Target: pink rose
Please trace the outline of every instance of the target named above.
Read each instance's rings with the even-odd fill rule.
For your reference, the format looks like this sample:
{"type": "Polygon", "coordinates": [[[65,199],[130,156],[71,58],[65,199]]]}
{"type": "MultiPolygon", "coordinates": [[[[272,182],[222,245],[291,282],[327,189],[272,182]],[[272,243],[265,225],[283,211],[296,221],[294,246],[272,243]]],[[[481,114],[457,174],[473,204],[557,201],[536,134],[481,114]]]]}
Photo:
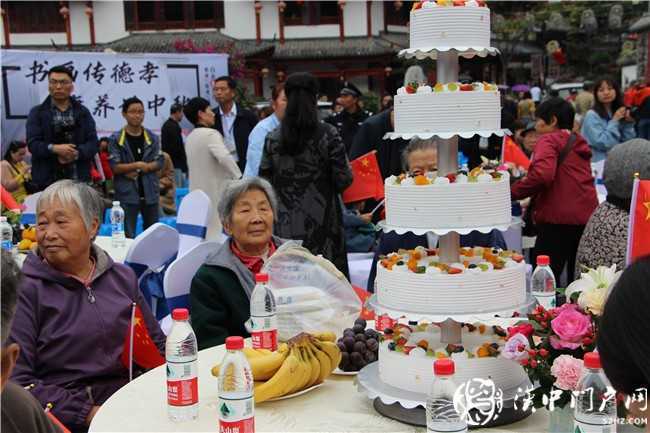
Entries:
{"type": "Polygon", "coordinates": [[[507,328],[508,334],[508,338],[512,337],[514,335],[519,334],[517,333],[522,334],[527,337],[529,337],[533,334],[534,330],[534,326],[529,323],[525,323],[513,327],[509,327],[507,328]]]}
{"type": "Polygon", "coordinates": [[[551,346],[555,349],[575,349],[581,346],[583,337],[590,335],[591,331],[591,321],[589,316],[581,313],[574,308],[565,308],[560,311],[556,318],[551,321],[551,328],[556,335],[551,335],[550,340],[551,346]]]}
{"type": "Polygon", "coordinates": [[[583,367],[583,361],[575,358],[569,355],[560,355],[554,362],[551,368],[551,373],[556,379],[554,385],[560,389],[572,391],[576,389],[578,381],[582,373],[583,367]]]}
{"type": "Polygon", "coordinates": [[[511,336],[506,342],[502,351],[502,356],[507,359],[518,362],[528,358],[528,353],[529,345],[528,338],[522,334],[518,333],[511,336]]]}
{"type": "Polygon", "coordinates": [[[561,312],[568,310],[578,310],[578,305],[570,303],[566,303],[561,306],[556,308],[550,309],[549,312],[553,318],[557,317],[561,312]]]}

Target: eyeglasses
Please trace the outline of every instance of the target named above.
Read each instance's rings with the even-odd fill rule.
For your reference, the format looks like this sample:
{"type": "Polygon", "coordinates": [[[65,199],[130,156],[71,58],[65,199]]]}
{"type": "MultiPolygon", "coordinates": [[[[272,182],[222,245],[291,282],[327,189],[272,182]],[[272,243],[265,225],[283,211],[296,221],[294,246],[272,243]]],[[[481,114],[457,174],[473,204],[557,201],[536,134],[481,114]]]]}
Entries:
{"type": "Polygon", "coordinates": [[[69,80],[60,80],[50,79],[49,82],[50,85],[54,87],[57,87],[58,85],[62,86],[66,86],[71,84],[72,82],[69,80]]]}

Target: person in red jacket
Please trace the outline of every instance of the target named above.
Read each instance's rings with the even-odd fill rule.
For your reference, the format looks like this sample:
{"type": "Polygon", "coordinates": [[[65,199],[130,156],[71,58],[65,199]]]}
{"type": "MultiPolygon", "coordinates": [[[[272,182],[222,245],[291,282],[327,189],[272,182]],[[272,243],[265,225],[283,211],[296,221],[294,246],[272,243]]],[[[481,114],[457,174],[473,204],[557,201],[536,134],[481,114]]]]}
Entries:
{"type": "Polygon", "coordinates": [[[567,284],[573,281],[577,248],[586,224],[598,204],[597,195],[591,170],[591,151],[585,139],[578,133],[571,133],[575,113],[571,104],[558,97],[554,97],[540,104],[536,111],[536,131],[540,134],[531,161],[527,176],[512,185],[511,194],[513,200],[520,200],[532,196],[532,218],[537,230],[537,239],[533,256],[544,254],[550,256],[552,268],[557,282],[567,264],[567,284]]]}

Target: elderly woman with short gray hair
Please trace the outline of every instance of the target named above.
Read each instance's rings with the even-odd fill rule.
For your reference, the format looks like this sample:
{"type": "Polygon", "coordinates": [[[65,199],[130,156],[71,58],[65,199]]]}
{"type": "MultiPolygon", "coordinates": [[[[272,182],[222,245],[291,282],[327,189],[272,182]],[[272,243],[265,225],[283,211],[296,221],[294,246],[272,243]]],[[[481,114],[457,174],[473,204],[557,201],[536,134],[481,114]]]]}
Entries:
{"type": "Polygon", "coordinates": [[[244,324],[248,320],[250,313],[250,296],[254,286],[255,274],[260,272],[264,263],[284,241],[272,235],[277,208],[277,199],[272,187],[268,181],[258,177],[252,177],[233,181],[227,186],[218,206],[219,217],[226,232],[229,236],[226,242],[207,258],[205,263],[196,273],[191,284],[190,295],[192,322],[200,349],[225,343],[226,337],[234,335],[249,336],[244,324]]]}
{"type": "Polygon", "coordinates": [[[601,265],[606,266],[617,264],[618,269],[624,269],[628,232],[629,214],[633,185],[634,174],[639,173],[641,179],[650,179],[650,141],[643,139],[633,139],[617,145],[607,153],[603,174],[604,182],[607,192],[606,200],[598,206],[588,221],[578,247],[576,261],[576,275],[584,271],[586,267],[595,268],[601,265]]]}
{"type": "Polygon", "coordinates": [[[99,408],[112,394],[128,382],[128,368],[120,362],[134,303],[140,307],[147,328],[161,354],[164,350],[164,336],[138,288],[135,273],[126,266],[114,263],[105,251],[93,244],[98,229],[101,200],[97,192],[87,185],[69,180],[63,180],[50,185],[42,192],[37,203],[37,217],[36,234],[38,245],[37,254],[28,254],[22,269],[24,276],[9,341],[20,345],[20,354],[11,379],[28,389],[44,407],[51,403],[53,412],[72,432],[85,431],[99,408]]]}

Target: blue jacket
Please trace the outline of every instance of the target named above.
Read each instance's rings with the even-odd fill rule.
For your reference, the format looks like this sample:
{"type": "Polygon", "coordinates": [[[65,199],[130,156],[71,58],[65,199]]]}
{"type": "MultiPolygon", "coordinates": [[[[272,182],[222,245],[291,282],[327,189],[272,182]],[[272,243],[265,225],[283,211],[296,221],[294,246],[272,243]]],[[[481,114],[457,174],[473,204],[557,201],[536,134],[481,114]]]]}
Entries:
{"type": "MultiPolygon", "coordinates": [[[[109,142],[110,163],[113,170],[117,164],[126,164],[135,162],[135,159],[128,144],[128,140],[125,128],[111,135],[109,142]]],[[[114,176],[115,199],[120,201],[122,204],[135,205],[139,205],[140,202],[137,179],[132,179],[123,174],[114,176]]],[[[145,143],[142,161],[147,163],[152,162],[157,162],[160,170],[164,163],[164,158],[162,154],[159,139],[152,131],[144,128],[144,133],[145,143]]],[[[144,195],[146,204],[155,204],[159,203],[159,179],[156,171],[145,173],[138,174],[143,180],[144,195]]]]}
{"type": "Polygon", "coordinates": [[[634,124],[630,122],[622,122],[607,118],[603,118],[593,110],[589,110],[586,114],[582,124],[581,134],[587,141],[592,150],[592,162],[597,162],[606,158],[608,151],[612,149],[615,145],[626,141],[636,137],[636,133],[634,128],[634,124]]]}
{"type": "MultiPolygon", "coordinates": [[[[380,255],[386,255],[393,252],[397,252],[400,249],[412,249],[420,245],[427,246],[427,235],[417,235],[410,232],[400,235],[395,232],[382,233],[379,243],[376,249],[368,281],[367,290],[374,293],[374,285],[376,274],[377,263],[380,255]]],[[[492,232],[484,234],[477,231],[473,231],[466,235],[460,235],[460,247],[472,247],[476,246],[489,247],[494,247],[503,249],[507,248],[505,240],[502,233],[497,230],[492,230],[492,232]]]]}
{"type": "MultiPolygon", "coordinates": [[[[32,179],[41,190],[55,181],[54,175],[58,157],[48,150],[48,146],[54,142],[54,132],[52,128],[52,118],[51,97],[47,96],[43,103],[32,108],[29,113],[26,128],[27,145],[32,156],[32,179]]],[[[76,145],[79,155],[76,165],[77,179],[83,181],[91,181],[90,170],[91,164],[95,155],[98,151],[98,142],[95,122],[89,110],[75,99],[71,98],[71,103],[76,125],[72,144],[76,145]]]]}

